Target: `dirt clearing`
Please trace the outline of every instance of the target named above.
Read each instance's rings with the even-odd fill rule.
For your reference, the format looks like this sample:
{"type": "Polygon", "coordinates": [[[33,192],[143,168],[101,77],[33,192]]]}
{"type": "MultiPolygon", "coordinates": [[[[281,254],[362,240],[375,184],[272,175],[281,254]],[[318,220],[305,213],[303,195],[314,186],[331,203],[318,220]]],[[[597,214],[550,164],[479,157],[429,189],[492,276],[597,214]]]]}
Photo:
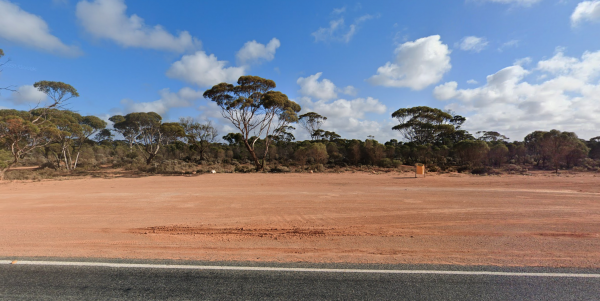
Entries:
{"type": "Polygon", "coordinates": [[[164,259],[380,263],[426,263],[449,264],[600,267],[600,178],[590,174],[556,176],[544,173],[533,176],[491,176],[443,175],[414,179],[409,174],[391,173],[386,174],[347,173],[343,174],[218,174],[189,177],[173,176],[157,176],[141,178],[85,179],[62,181],[0,183],[0,257],[41,256],[164,259]]]}

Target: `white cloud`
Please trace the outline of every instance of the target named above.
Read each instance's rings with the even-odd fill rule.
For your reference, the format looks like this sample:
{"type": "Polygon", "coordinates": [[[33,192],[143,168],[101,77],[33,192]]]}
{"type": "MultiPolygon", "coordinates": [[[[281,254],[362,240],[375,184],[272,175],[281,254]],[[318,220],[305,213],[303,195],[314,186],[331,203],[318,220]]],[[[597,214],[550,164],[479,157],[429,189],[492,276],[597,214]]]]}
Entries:
{"type": "Polygon", "coordinates": [[[350,85],[343,88],[340,88],[339,91],[343,94],[345,94],[351,96],[356,96],[358,92],[358,89],[350,85]]]}
{"type": "Polygon", "coordinates": [[[539,61],[534,69],[527,70],[521,65],[509,66],[488,77],[485,85],[471,89],[457,89],[457,82],[449,82],[434,88],[434,96],[441,100],[454,99],[458,101],[447,106],[464,115],[471,114],[464,126],[468,130],[474,131],[483,130],[492,130],[500,132],[514,139],[521,139],[527,134],[536,130],[544,130],[557,129],[565,131],[573,131],[584,137],[597,136],[600,125],[600,83],[598,79],[600,75],[600,52],[585,52],[580,58],[568,57],[559,51],[551,59],[539,61]],[[530,83],[526,79],[530,75],[545,79],[541,82],[530,83]]]}
{"type": "Polygon", "coordinates": [[[76,56],[82,54],[78,47],[65,45],[60,39],[50,33],[50,30],[47,24],[41,17],[29,13],[23,10],[18,6],[6,0],[0,0],[0,37],[10,41],[30,47],[35,48],[53,53],[71,56],[76,56]]]}
{"type": "Polygon", "coordinates": [[[600,0],[594,0],[592,1],[584,1],[578,4],[571,16],[571,22],[572,26],[576,26],[583,22],[596,22],[600,21],[600,0]]]}
{"type": "Polygon", "coordinates": [[[502,44],[498,49],[499,52],[501,52],[508,48],[515,48],[519,46],[520,41],[518,40],[511,40],[502,44]]]}
{"type": "Polygon", "coordinates": [[[367,14],[360,17],[356,19],[354,23],[347,27],[345,26],[345,22],[344,18],[340,18],[335,20],[330,21],[329,27],[325,28],[321,27],[316,31],[311,34],[315,38],[315,42],[321,42],[338,41],[348,43],[356,33],[360,25],[366,21],[374,18],[374,16],[367,14]]]}
{"type": "Polygon", "coordinates": [[[238,52],[236,56],[237,59],[240,64],[243,65],[260,62],[262,60],[266,61],[270,61],[274,59],[275,53],[280,46],[281,45],[279,39],[274,38],[266,45],[262,44],[255,41],[255,40],[247,42],[244,45],[238,52]]]}
{"type": "Polygon", "coordinates": [[[484,37],[468,36],[462,39],[460,43],[457,45],[460,49],[465,51],[480,52],[487,47],[488,43],[488,42],[484,37]]]}
{"type": "Polygon", "coordinates": [[[138,112],[155,112],[161,115],[166,114],[171,108],[182,107],[190,107],[194,105],[195,101],[202,98],[203,92],[194,90],[188,87],[184,87],[176,93],[170,91],[170,89],[166,88],[159,91],[160,99],[152,102],[135,102],[129,99],[124,99],[120,102],[125,108],[125,113],[138,112]]]}
{"type": "Polygon", "coordinates": [[[334,8],[332,12],[332,14],[341,14],[345,12],[346,11],[346,7],[344,6],[345,7],[338,8],[334,8]]]}
{"type": "Polygon", "coordinates": [[[338,97],[337,96],[336,87],[334,83],[327,79],[318,80],[321,76],[323,72],[319,72],[315,74],[304,78],[302,77],[298,78],[297,83],[300,87],[299,93],[304,96],[315,98],[321,100],[330,100],[338,97]]]}
{"type": "Polygon", "coordinates": [[[331,80],[325,79],[319,80],[323,72],[319,72],[315,74],[308,76],[305,78],[302,77],[298,78],[297,83],[300,87],[299,93],[305,97],[309,97],[325,101],[337,98],[339,93],[346,94],[346,95],[355,96],[358,91],[355,87],[351,86],[347,86],[343,88],[338,88],[331,80]]]}
{"type": "Polygon", "coordinates": [[[321,100],[312,103],[312,110],[330,118],[336,118],[349,117],[359,119],[365,118],[365,113],[373,112],[371,113],[384,114],[388,108],[378,100],[371,97],[365,98],[358,98],[351,100],[339,99],[332,102],[328,102],[321,100]]]}
{"type": "MultiPolygon", "coordinates": [[[[309,97],[299,99],[304,112],[314,111],[328,118],[323,125],[324,130],[336,132],[346,138],[366,139],[368,135],[372,135],[384,142],[395,136],[391,129],[394,125],[391,119],[378,121],[365,119],[365,113],[371,113],[382,114],[387,111],[387,107],[377,100],[371,97],[363,98],[357,98],[352,100],[340,99],[330,102],[321,100],[313,102],[309,97]]],[[[298,138],[303,139],[308,139],[308,135],[302,131],[296,131],[298,138]]]]}
{"type": "Polygon", "coordinates": [[[516,6],[520,6],[529,7],[537,3],[543,1],[541,0],[474,0],[472,1],[479,2],[488,2],[504,4],[508,4],[516,6]]]}
{"type": "MultiPolygon", "coordinates": [[[[299,78],[297,82],[301,88],[299,91],[302,96],[298,99],[298,103],[302,106],[302,113],[313,111],[327,117],[327,121],[323,124],[323,129],[329,131],[333,131],[345,137],[351,138],[364,139],[369,135],[373,135],[382,139],[388,139],[394,136],[390,128],[394,125],[389,124],[391,120],[385,122],[369,120],[365,119],[365,113],[384,114],[388,108],[377,99],[371,97],[363,98],[356,98],[351,100],[341,99],[337,99],[337,93],[342,93],[350,95],[357,93],[356,88],[349,86],[341,89],[336,87],[334,83],[327,79],[318,80],[323,73],[319,73],[303,78],[299,78]],[[314,97],[317,101],[312,101],[314,97]]],[[[301,130],[298,130],[294,132],[298,139],[309,139],[308,134],[301,130]]]]}
{"type": "Polygon", "coordinates": [[[200,42],[186,31],[180,32],[178,36],[175,36],[165,30],[161,25],[149,26],[144,23],[144,19],[134,14],[130,16],[125,15],[127,7],[123,0],[94,0],[91,2],[84,0],[77,3],[76,13],[77,17],[85,29],[95,37],[109,39],[124,47],[137,47],[171,51],[176,52],[181,52],[200,48],[200,42]]]}
{"type": "Polygon", "coordinates": [[[523,66],[531,64],[532,60],[530,57],[526,57],[524,58],[518,59],[514,61],[513,65],[516,65],[523,66]]]}
{"type": "Polygon", "coordinates": [[[17,105],[30,104],[34,105],[43,102],[47,100],[47,95],[36,88],[32,85],[23,85],[16,89],[16,91],[12,92],[8,100],[17,105]]]}
{"type": "Polygon", "coordinates": [[[178,61],[172,64],[166,74],[168,77],[183,80],[187,82],[195,84],[201,87],[208,87],[223,82],[228,82],[232,83],[237,81],[240,76],[244,75],[245,71],[245,67],[224,67],[227,65],[227,61],[220,61],[212,53],[209,57],[204,51],[197,51],[195,54],[185,55],[178,61]]]}
{"type": "Polygon", "coordinates": [[[377,74],[366,80],[374,85],[378,85],[390,87],[407,87],[416,90],[421,90],[440,81],[445,73],[451,69],[450,59],[448,46],[442,43],[439,34],[407,42],[398,46],[395,51],[396,57],[394,62],[389,62],[377,69],[377,74]]]}
{"type": "Polygon", "coordinates": [[[467,80],[467,84],[478,84],[478,81],[477,81],[473,79],[469,79],[471,80],[467,80]]]}

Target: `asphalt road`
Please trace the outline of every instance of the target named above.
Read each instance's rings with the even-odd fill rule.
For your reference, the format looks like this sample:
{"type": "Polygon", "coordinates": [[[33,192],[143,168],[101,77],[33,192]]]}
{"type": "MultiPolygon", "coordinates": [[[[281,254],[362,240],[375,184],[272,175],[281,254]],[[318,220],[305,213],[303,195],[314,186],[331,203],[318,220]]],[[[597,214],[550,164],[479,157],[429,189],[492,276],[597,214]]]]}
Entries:
{"type": "MultiPolygon", "coordinates": [[[[140,300],[188,300],[192,299],[209,300],[241,299],[246,300],[397,300],[600,300],[600,278],[552,276],[548,275],[541,277],[516,275],[472,275],[409,273],[373,273],[310,271],[206,270],[202,269],[77,266],[0,264],[0,300],[109,300],[113,299],[140,300]]],[[[569,271],[561,270],[520,268],[517,272],[530,272],[559,273],[563,275],[569,271]]],[[[443,270],[468,270],[485,271],[485,268],[472,268],[444,266],[443,270]]],[[[577,273],[599,273],[595,271],[578,270],[577,273]]],[[[407,270],[407,266],[395,266],[391,268],[407,270]]],[[[515,269],[501,269],[502,272],[516,272],[515,269]]],[[[337,264],[334,268],[346,268],[337,264]]],[[[441,267],[429,267],[439,271],[441,267]]],[[[352,266],[355,270],[361,266],[352,266]]]]}

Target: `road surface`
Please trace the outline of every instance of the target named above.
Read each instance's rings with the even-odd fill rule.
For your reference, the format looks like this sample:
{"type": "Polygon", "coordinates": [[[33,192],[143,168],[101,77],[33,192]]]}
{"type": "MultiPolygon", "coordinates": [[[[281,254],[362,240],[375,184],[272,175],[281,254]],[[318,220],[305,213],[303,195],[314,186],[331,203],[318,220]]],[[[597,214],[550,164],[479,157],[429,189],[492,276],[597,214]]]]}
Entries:
{"type": "Polygon", "coordinates": [[[287,299],[292,300],[547,300],[600,300],[600,270],[567,270],[563,269],[470,267],[448,266],[399,266],[321,265],[316,267],[303,265],[253,266],[210,265],[136,264],[119,263],[113,264],[47,261],[22,261],[0,260],[0,300],[101,300],[114,299],[143,300],[187,300],[191,299],[214,300],[234,299],[255,300],[287,299]]]}

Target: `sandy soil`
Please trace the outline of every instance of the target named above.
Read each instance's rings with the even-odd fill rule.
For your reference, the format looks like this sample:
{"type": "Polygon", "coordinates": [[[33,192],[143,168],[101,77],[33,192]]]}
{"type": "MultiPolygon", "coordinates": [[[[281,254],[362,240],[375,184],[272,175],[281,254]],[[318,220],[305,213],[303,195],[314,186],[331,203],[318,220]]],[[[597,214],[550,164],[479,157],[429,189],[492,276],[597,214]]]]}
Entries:
{"type": "Polygon", "coordinates": [[[600,178],[590,174],[556,176],[549,174],[480,177],[454,174],[415,179],[410,174],[390,173],[386,174],[347,173],[343,174],[209,174],[190,177],[176,176],[157,176],[141,178],[85,179],[62,181],[0,183],[0,257],[38,256],[164,259],[382,263],[429,263],[448,264],[600,267],[600,178]]]}

